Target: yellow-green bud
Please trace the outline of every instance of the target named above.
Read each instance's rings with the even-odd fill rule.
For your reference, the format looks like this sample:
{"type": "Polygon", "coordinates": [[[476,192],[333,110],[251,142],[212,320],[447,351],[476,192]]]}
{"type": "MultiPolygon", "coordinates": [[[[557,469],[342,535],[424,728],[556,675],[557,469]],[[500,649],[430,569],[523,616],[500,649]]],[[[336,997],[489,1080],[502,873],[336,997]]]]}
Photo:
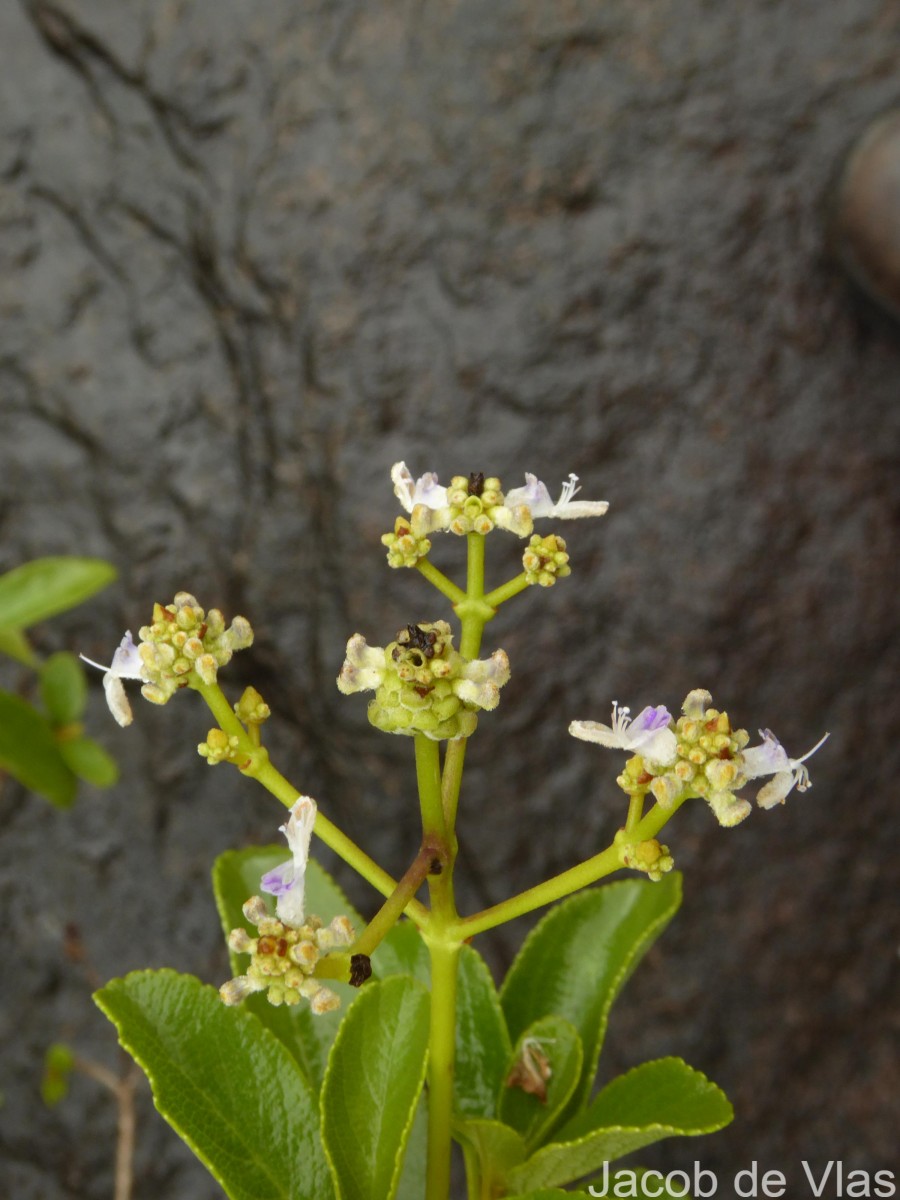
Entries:
{"type": "Polygon", "coordinates": [[[381,536],[381,541],[387,548],[387,562],[393,568],[414,567],[419,560],[426,557],[431,549],[431,542],[427,537],[414,534],[408,518],[398,517],[395,522],[394,531],[381,536]]]}
{"type": "Polygon", "coordinates": [[[536,584],[546,587],[552,586],[557,580],[567,576],[572,572],[568,565],[569,557],[566,551],[566,542],[560,537],[552,534],[542,537],[534,533],[523,555],[523,566],[529,586],[536,584]]]}
{"type": "Polygon", "coordinates": [[[241,721],[248,725],[260,725],[271,716],[271,710],[257,690],[252,687],[247,687],[235,707],[236,714],[241,721]]]}

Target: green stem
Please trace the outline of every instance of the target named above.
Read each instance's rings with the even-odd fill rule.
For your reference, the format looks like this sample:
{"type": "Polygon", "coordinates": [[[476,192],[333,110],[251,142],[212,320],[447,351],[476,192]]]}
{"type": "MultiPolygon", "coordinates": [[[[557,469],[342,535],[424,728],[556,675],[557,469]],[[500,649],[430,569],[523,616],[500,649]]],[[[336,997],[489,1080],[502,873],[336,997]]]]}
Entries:
{"type": "Polygon", "coordinates": [[[459,942],[429,941],[428,945],[431,965],[430,1036],[428,1072],[428,1151],[426,1181],[426,1200],[447,1200],[450,1191],[451,1139],[450,1133],[453,1114],[453,1085],[455,1062],[457,972],[460,949],[459,942]]]}
{"type": "MultiPolygon", "coordinates": [[[[456,927],[447,929],[447,935],[455,934],[463,939],[467,939],[560,899],[585,887],[622,868],[618,846],[611,845],[602,852],[536,886],[469,917],[462,918],[456,927]]],[[[684,801],[680,800],[665,810],[658,803],[630,832],[634,842],[646,840],[655,836],[673,815],[684,801]]]]}
{"type": "Polygon", "coordinates": [[[422,733],[415,733],[415,751],[417,782],[422,818],[423,834],[425,838],[436,838],[442,842],[446,841],[447,832],[441,794],[441,776],[439,743],[422,733]]]}
{"type": "Polygon", "coordinates": [[[419,559],[416,564],[416,568],[431,584],[454,604],[464,600],[466,593],[449,579],[427,559],[419,559]]]}
{"type": "Polygon", "coordinates": [[[406,910],[429,873],[438,854],[435,847],[423,845],[416,858],[399,881],[395,890],[369,923],[352,948],[353,953],[371,955],[392,927],[406,910]]]}
{"type": "Polygon", "coordinates": [[[442,781],[442,803],[446,825],[449,830],[455,830],[455,825],[468,738],[458,738],[448,743],[445,753],[442,781]]]}
{"type": "Polygon", "coordinates": [[[507,600],[518,594],[530,586],[526,575],[524,572],[494,590],[483,597],[485,603],[495,609],[507,600]]]}
{"type": "MultiPolygon", "coordinates": [[[[271,763],[264,747],[254,745],[218,684],[207,685],[199,682],[191,684],[205,700],[222,729],[228,734],[237,738],[239,752],[247,758],[238,764],[242,773],[255,779],[286,807],[291,809],[300,793],[271,763]]],[[[379,892],[386,897],[391,896],[398,883],[319,810],[317,814],[314,829],[315,834],[379,892]]],[[[419,902],[412,898],[406,910],[411,919],[421,927],[428,919],[428,910],[419,902]]]]}
{"type": "Polygon", "coordinates": [[[625,828],[626,832],[631,833],[641,820],[643,814],[644,794],[639,792],[631,794],[625,828]]]}

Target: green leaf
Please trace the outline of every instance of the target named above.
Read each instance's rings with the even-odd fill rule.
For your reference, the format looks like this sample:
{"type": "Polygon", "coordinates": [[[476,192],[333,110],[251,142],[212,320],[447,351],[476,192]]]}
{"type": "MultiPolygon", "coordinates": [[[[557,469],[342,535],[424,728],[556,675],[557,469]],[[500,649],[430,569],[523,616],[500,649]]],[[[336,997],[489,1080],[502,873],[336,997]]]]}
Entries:
{"type": "Polygon", "coordinates": [[[454,1082],[454,1110],[463,1116],[491,1118],[496,1116],[496,1104],[511,1049],[509,1036],[491,974],[481,955],[471,947],[463,945],[460,952],[457,1001],[456,1070],[454,1082]]]}
{"type": "Polygon", "coordinates": [[[318,1117],[313,1091],[282,1044],[246,1010],[224,1006],[215,990],[192,977],[167,970],[134,972],[123,979],[114,980],[95,994],[95,1002],[116,1026],[120,1042],[148,1074],[157,1109],[207,1167],[232,1200],[325,1200],[334,1196],[318,1134],[318,1117]]]}
{"type": "Polygon", "coordinates": [[[500,1121],[470,1118],[454,1122],[454,1135],[463,1147],[470,1193],[477,1182],[479,1190],[475,1194],[485,1196],[502,1196],[507,1194],[506,1179],[509,1172],[523,1162],[526,1152],[524,1142],[520,1134],[500,1121]]]}
{"type": "Polygon", "coordinates": [[[554,1126],[558,1124],[581,1076],[583,1057],[581,1040],[575,1028],[562,1017],[550,1016],[536,1021],[521,1035],[504,1073],[504,1085],[500,1100],[500,1118],[521,1133],[530,1152],[544,1142],[554,1126]],[[546,1091],[543,1099],[518,1085],[509,1086],[507,1082],[514,1067],[537,1070],[537,1080],[546,1091]],[[541,1080],[540,1067],[543,1062],[549,1070],[549,1077],[541,1080]]]}
{"type": "Polygon", "coordinates": [[[26,636],[18,630],[0,628],[0,652],[27,666],[36,668],[39,663],[39,659],[32,649],[26,636]]]}
{"type": "Polygon", "coordinates": [[[66,764],[77,777],[94,786],[103,788],[112,786],[118,781],[119,771],[115,760],[97,743],[91,739],[83,737],[65,739],[58,742],[59,751],[66,764]]]}
{"type": "Polygon", "coordinates": [[[428,1110],[426,1098],[423,1093],[420,1097],[407,1143],[403,1166],[395,1200],[422,1200],[425,1193],[427,1165],[427,1134],[428,1110]]]}
{"type": "Polygon", "coordinates": [[[20,566],[0,576],[0,629],[23,629],[80,604],[110,584],[118,574],[111,564],[99,559],[62,556],[38,559],[20,566]]]}
{"type": "Polygon", "coordinates": [[[382,982],[368,983],[343,1021],[331,1051],[321,1095],[322,1137],[341,1200],[391,1200],[395,1193],[403,1165],[403,1153],[412,1125],[426,1070],[429,1027],[429,993],[422,984],[406,976],[394,976],[382,982]]]}
{"type": "Polygon", "coordinates": [[[52,729],[44,717],[18,696],[0,691],[0,769],[5,769],[27,788],[46,797],[57,807],[67,808],[74,802],[78,781],[63,759],[52,729]]]}
{"type": "Polygon", "coordinates": [[[556,1133],[554,1141],[539,1150],[509,1176],[510,1185],[518,1188],[552,1186],[576,1180],[601,1167],[604,1162],[614,1160],[659,1140],[675,1135],[692,1136],[713,1132],[729,1123],[733,1116],[731,1105],[718,1087],[678,1058],[667,1058],[644,1064],[618,1078],[600,1092],[591,1104],[556,1133]]]}
{"type": "Polygon", "coordinates": [[[402,918],[388,932],[371,957],[374,975],[380,979],[399,974],[410,975],[428,986],[430,982],[430,962],[426,946],[415,924],[406,918],[402,918]]]}
{"type": "Polygon", "coordinates": [[[40,687],[43,704],[53,724],[59,726],[69,725],[79,720],[84,710],[87,696],[87,687],[84,673],[78,660],[73,654],[63,651],[50,656],[40,667],[40,687]]]}
{"type": "Polygon", "coordinates": [[[577,1094],[582,1104],[590,1093],[611,1005],[637,963],[671,919],[680,904],[681,878],[673,872],[657,883],[631,879],[579,893],[553,908],[528,936],[511,967],[501,990],[501,1000],[511,1037],[517,1040],[529,1025],[541,1017],[557,1014],[571,1022],[579,1033],[584,1051],[584,1064],[577,1094]]]}
{"type": "MultiPolygon", "coordinates": [[[[358,998],[359,990],[335,981],[329,981],[329,987],[341,997],[341,1009],[318,1016],[312,1014],[307,1005],[274,1007],[263,994],[256,994],[244,1001],[244,1007],[256,1015],[287,1047],[311,1084],[318,1090],[324,1076],[328,1053],[347,1009],[358,998]]],[[[226,851],[218,857],[213,867],[212,878],[215,898],[225,936],[234,928],[244,927],[252,937],[257,931],[244,917],[241,906],[250,896],[260,894],[259,886],[262,875],[290,856],[285,844],[226,851]]],[[[364,923],[333,879],[315,860],[309,859],[306,877],[306,908],[328,922],[335,915],[346,914],[359,931],[364,923]]],[[[229,951],[232,975],[244,974],[247,959],[229,951]]]]}
{"type": "Polygon", "coordinates": [[[48,1107],[53,1107],[66,1097],[69,1089],[70,1076],[75,1064],[74,1056],[70,1048],[62,1043],[56,1043],[47,1048],[45,1055],[43,1076],[41,1082],[41,1094],[44,1104],[48,1107]]]}

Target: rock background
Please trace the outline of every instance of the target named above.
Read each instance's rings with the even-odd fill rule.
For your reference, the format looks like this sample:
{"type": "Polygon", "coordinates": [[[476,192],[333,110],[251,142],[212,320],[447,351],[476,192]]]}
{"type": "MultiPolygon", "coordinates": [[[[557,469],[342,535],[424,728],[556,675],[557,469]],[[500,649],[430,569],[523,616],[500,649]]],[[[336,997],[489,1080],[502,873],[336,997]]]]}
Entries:
{"type": "MultiPolygon", "coordinates": [[[[610,701],[675,704],[699,683],[746,726],[771,725],[796,755],[830,729],[808,794],[723,832],[700,803],[681,816],[668,839],[686,876],[686,907],[619,1002],[603,1076],[655,1055],[680,1053],[727,1089],[739,1114],[729,1130],[699,1143],[664,1144],[641,1160],[671,1168],[699,1159],[723,1180],[754,1159],[803,1186],[801,1161],[896,1171],[896,715],[896,510],[889,477],[900,423],[900,329],[846,285],[827,250],[828,199],[841,158],[870,121],[900,99],[900,13],[892,1],[506,0],[463,2],[8,0],[0,9],[0,529],[0,568],[46,553],[93,553],[115,561],[122,579],[95,604],[41,630],[41,650],[70,646],[100,659],[179,587],[254,621],[259,638],[227,680],[256,683],[279,713],[270,737],[277,763],[396,873],[416,850],[409,743],[370,731],[362,698],[343,699],[333,686],[347,636],[358,629],[379,643],[408,621],[442,615],[416,573],[387,573],[378,539],[397,515],[387,476],[396,458],[443,475],[484,469],[517,486],[526,468],[553,482],[577,471],[587,497],[611,500],[608,518],[565,528],[576,574],[552,592],[530,592],[499,615],[485,642],[508,650],[515,676],[470,749],[459,877],[466,910],[493,902],[607,843],[622,815],[613,757],[563,736],[571,717],[606,719],[610,701]]],[[[16,1200],[109,1197],[114,1115],[107,1096],[83,1079],[52,1113],[37,1098],[40,1054],[59,1036],[113,1066],[115,1038],[90,1001],[88,972],[62,953],[71,921],[99,978],[165,963],[218,983],[226,970],[207,874],[219,850],[272,837],[281,810],[223,767],[211,773],[192,751],[209,725],[198,705],[142,706],[129,732],[111,726],[98,687],[91,718],[123,765],[122,785],[59,814],[7,781],[0,796],[0,892],[7,947],[1,982],[0,1191],[16,1200]]],[[[212,1200],[220,1194],[141,1092],[135,1200],[212,1200]]],[[[517,570],[518,546],[500,533],[489,542],[494,583],[517,570]]],[[[483,939],[498,970],[510,960],[517,930],[483,939]]],[[[461,548],[444,537],[433,557],[451,570],[461,548]]],[[[375,898],[338,872],[361,907],[375,898]]]]}

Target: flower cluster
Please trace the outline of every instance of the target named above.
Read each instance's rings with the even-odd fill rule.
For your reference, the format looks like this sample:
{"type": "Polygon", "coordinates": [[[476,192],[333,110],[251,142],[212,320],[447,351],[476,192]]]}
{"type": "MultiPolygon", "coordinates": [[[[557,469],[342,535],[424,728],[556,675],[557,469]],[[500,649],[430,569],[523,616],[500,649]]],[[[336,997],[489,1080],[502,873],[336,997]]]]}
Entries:
{"type": "Polygon", "coordinates": [[[336,947],[349,945],[354,940],[354,931],[347,917],[338,915],[326,928],[316,916],[295,927],[271,916],[262,898],[254,895],[243,905],[243,912],[248,921],[258,928],[258,937],[251,937],[244,928],[233,929],[228,938],[228,945],[234,952],[252,956],[247,971],[223,984],[219,990],[222,1000],[229,1005],[236,1005],[255,992],[266,991],[268,1002],[276,1006],[299,1004],[302,998],[309,1001],[312,1012],[318,1015],[338,1008],[341,1000],[334,991],[315,978],[313,973],[321,957],[336,947]]]}
{"type": "Polygon", "coordinates": [[[266,991],[268,1001],[274,1005],[294,1005],[307,998],[313,1013],[320,1014],[340,1007],[339,996],[313,975],[321,958],[332,950],[349,945],[355,940],[353,928],[347,916],[336,916],[327,927],[319,918],[305,914],[305,876],[317,807],[312,797],[299,796],[292,808],[288,822],[281,827],[291,851],[291,858],[263,876],[260,886],[263,891],[276,896],[276,913],[273,918],[261,896],[253,896],[242,906],[246,919],[258,929],[258,937],[251,937],[244,928],[232,929],[227,942],[233,952],[252,956],[247,972],[221,985],[220,996],[227,1005],[237,1004],[254,992],[266,991]]]}
{"type": "Polygon", "coordinates": [[[467,660],[453,648],[451,627],[444,621],[406,626],[386,648],[368,646],[363,635],[355,634],[347,643],[346,658],[337,681],[338,687],[345,694],[375,689],[375,696],[368,708],[369,722],[387,732],[409,735],[422,733],[434,740],[452,740],[471,735],[477,724],[477,710],[492,710],[499,702],[499,689],[508,681],[510,673],[507,655],[500,649],[487,660],[467,660]]]}
{"type": "Polygon", "coordinates": [[[81,656],[85,662],[105,672],[103,682],[108,705],[117,722],[125,727],[134,719],[122,679],[141,679],[143,698],[157,704],[165,704],[177,690],[189,685],[193,678],[207,684],[216,682],[218,668],[227,664],[235,651],[249,647],[253,640],[253,631],[246,618],[237,615],[227,629],[223,615],[217,608],[205,613],[191,593],[179,592],[170,605],[154,604],[152,623],[139,630],[140,644],[135,646],[130,631],[126,633],[108,668],[81,656]]]}
{"type": "Polygon", "coordinates": [[[665,707],[648,707],[631,720],[628,709],[614,703],[611,726],[578,720],[569,726],[571,735],[606,746],[634,752],[616,781],[630,796],[650,793],[664,809],[693,796],[706,799],[721,826],[735,826],[750,814],[751,804],[735,794],[750,781],[765,776],[773,776],[757,794],[757,804],[764,809],[783,802],[794,786],[801,792],[812,786],[804,762],[824,743],[828,733],[803,757],[793,760],[770,731],[761,732],[762,745],[749,748],[750,735],[743,729],[733,730],[728,715],[711,706],[711,693],[699,688],[688,694],[677,722],[665,707]]]}
{"type": "Polygon", "coordinates": [[[534,519],[545,517],[568,519],[604,515],[608,508],[608,502],[574,501],[578,489],[578,476],[571,474],[557,502],[553,504],[546,486],[533,475],[526,473],[526,485],[503,494],[500,479],[479,473],[453,477],[448,488],[440,486],[436,473],[428,473],[415,480],[404,463],[400,462],[393,465],[391,475],[395,492],[410,520],[399,517],[393,533],[385,534],[381,541],[388,546],[388,561],[391,566],[411,566],[430,551],[429,533],[448,531],[460,536],[470,533],[487,534],[495,528],[505,529],[520,537],[532,535],[534,519]]]}
{"type": "Polygon", "coordinates": [[[556,581],[571,574],[571,569],[568,565],[569,556],[566,550],[566,543],[560,536],[552,534],[543,537],[533,533],[528,547],[523,555],[523,568],[529,584],[547,587],[554,585],[556,581]]]}

